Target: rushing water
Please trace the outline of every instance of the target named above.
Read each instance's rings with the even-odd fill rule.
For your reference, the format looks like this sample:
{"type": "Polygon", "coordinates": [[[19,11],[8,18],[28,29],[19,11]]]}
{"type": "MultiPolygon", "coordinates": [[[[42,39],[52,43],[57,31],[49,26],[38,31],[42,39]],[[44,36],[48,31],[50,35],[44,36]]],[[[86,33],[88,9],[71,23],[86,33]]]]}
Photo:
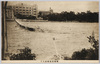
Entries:
{"type": "Polygon", "coordinates": [[[50,59],[55,55],[56,55],[56,53],[54,44],[54,42],[57,48],[57,52],[61,55],[65,55],[70,57],[74,51],[78,51],[84,48],[87,48],[85,49],[92,47],[90,43],[88,41],[87,37],[91,35],[94,30],[95,36],[95,38],[98,39],[99,37],[99,24],[97,23],[78,23],[70,22],[72,23],[68,22],[20,22],[21,25],[22,23],[22,25],[38,29],[34,32],[35,31],[29,31],[19,27],[15,22],[7,22],[7,32],[9,52],[14,53],[18,53],[17,49],[23,49],[24,47],[28,47],[32,49],[32,53],[35,53],[37,56],[37,60],[41,60],[50,59]]]}

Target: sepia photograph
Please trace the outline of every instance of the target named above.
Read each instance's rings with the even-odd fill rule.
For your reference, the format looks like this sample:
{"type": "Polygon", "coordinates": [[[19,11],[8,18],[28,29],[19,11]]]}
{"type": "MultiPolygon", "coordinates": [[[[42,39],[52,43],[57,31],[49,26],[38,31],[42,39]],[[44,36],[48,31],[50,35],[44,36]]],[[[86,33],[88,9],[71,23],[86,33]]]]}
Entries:
{"type": "Polygon", "coordinates": [[[12,61],[17,60],[15,61],[29,60],[41,62],[45,63],[52,62],[50,63],[65,62],[70,60],[73,61],[79,60],[86,61],[98,61],[99,63],[99,1],[1,1],[1,20],[2,36],[1,43],[1,52],[2,52],[1,56],[2,61],[4,61],[8,60],[12,61]]]}

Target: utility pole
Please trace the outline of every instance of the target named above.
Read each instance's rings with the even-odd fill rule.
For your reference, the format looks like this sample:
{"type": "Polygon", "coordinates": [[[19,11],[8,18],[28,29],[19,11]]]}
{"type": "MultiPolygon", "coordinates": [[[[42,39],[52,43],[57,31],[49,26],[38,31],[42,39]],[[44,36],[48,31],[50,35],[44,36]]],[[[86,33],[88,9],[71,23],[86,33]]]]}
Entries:
{"type": "Polygon", "coordinates": [[[8,50],[8,49],[7,46],[8,48],[7,39],[7,26],[6,17],[6,13],[7,1],[2,1],[2,60],[6,59],[5,58],[5,54],[8,50]]]}

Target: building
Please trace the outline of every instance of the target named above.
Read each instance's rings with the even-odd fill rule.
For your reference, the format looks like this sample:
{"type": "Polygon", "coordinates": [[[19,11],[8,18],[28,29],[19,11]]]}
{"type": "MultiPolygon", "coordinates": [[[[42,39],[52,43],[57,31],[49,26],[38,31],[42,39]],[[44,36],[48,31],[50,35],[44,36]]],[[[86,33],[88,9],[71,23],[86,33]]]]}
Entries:
{"type": "Polygon", "coordinates": [[[14,19],[14,12],[12,8],[12,6],[8,6],[6,9],[6,18],[9,19],[14,19]]]}
{"type": "Polygon", "coordinates": [[[28,16],[32,15],[30,16],[35,16],[37,19],[38,15],[37,5],[33,5],[33,6],[26,5],[22,3],[21,4],[14,6],[13,5],[14,15],[19,14],[28,16]]]}
{"type": "Polygon", "coordinates": [[[19,4],[12,6],[7,6],[7,16],[11,15],[12,17],[12,13],[13,11],[13,15],[22,14],[20,15],[31,16],[35,16],[37,19],[38,15],[38,12],[37,5],[30,6],[22,3],[20,4],[19,4]],[[11,12],[11,13],[10,14],[10,12],[11,12]]]}
{"type": "Polygon", "coordinates": [[[51,8],[51,6],[49,11],[39,11],[39,15],[42,16],[48,15],[53,13],[53,10],[51,8]]]}

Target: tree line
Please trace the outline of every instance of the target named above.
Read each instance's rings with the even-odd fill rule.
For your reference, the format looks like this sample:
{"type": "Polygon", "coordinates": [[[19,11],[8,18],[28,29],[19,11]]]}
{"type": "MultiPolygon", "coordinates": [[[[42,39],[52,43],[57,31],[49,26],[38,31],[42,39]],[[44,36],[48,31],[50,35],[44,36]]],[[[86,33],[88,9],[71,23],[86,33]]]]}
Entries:
{"type": "Polygon", "coordinates": [[[36,17],[31,15],[27,15],[18,14],[14,15],[16,18],[23,19],[36,19],[36,17]]]}
{"type": "Polygon", "coordinates": [[[99,19],[98,15],[99,17],[99,12],[93,12],[89,11],[85,12],[80,12],[79,14],[79,11],[76,15],[75,12],[71,11],[70,12],[64,11],[60,13],[54,13],[47,15],[43,15],[45,16],[38,15],[41,16],[44,20],[55,21],[73,21],[86,22],[98,22],[99,20],[97,19],[99,19]]]}

